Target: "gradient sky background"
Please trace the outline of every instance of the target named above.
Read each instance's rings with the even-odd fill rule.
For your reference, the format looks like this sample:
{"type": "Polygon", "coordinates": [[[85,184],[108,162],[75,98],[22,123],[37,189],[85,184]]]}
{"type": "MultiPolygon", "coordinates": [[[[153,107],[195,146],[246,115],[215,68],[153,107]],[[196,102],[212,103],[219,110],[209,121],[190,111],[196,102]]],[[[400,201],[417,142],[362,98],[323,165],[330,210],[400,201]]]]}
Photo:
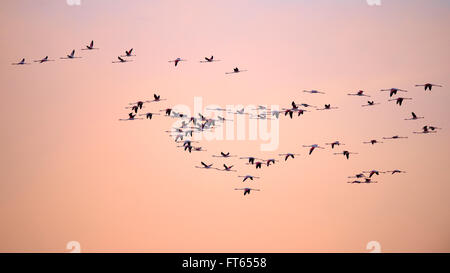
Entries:
{"type": "Polygon", "coordinates": [[[380,7],[371,7],[363,0],[206,1],[82,0],[81,6],[68,6],[65,0],[3,0],[0,15],[1,144],[0,169],[0,252],[43,251],[66,252],[67,241],[79,241],[83,252],[354,252],[367,252],[366,243],[374,240],[380,242],[383,252],[450,252],[450,185],[447,170],[450,159],[450,81],[450,2],[445,0],[383,0],[380,7]],[[169,100],[145,108],[152,111],[178,104],[192,105],[194,96],[202,96],[204,104],[278,104],[286,108],[292,100],[318,105],[330,103],[341,108],[333,112],[315,111],[298,118],[280,120],[280,149],[272,152],[259,152],[260,141],[220,141],[202,142],[209,152],[188,154],[178,149],[164,131],[173,121],[159,116],[150,121],[118,122],[127,115],[126,104],[141,99],[151,99],[155,91],[169,100]],[[300,157],[258,171],[236,159],[225,159],[238,169],[239,173],[224,173],[193,168],[202,160],[220,165],[223,161],[210,156],[221,151],[268,158],[284,152],[302,153],[300,157]],[[407,170],[406,174],[378,176],[376,184],[361,185],[347,184],[347,176],[370,169],[389,170],[396,169],[407,170]],[[308,156],[302,145],[329,142],[338,139],[347,144],[344,148],[360,153],[349,160],[333,155],[331,149],[319,150],[308,156]],[[415,98],[398,108],[380,89],[393,87],[406,89],[410,92],[402,95],[415,98]],[[247,173],[262,177],[249,185],[262,190],[245,197],[233,188],[245,185],[235,176],[247,173]],[[410,138],[373,146],[363,145],[363,141],[399,134],[410,138]],[[371,108],[360,107],[367,99],[345,95],[364,90],[382,104],[371,108]],[[112,60],[133,46],[136,56],[133,63],[111,64],[112,60]],[[18,67],[9,65],[25,57],[29,62],[46,56],[58,61],[18,67]],[[438,134],[414,135],[425,124],[444,128],[438,134]],[[428,93],[413,85],[426,82],[444,85],[428,93]],[[73,49],[84,58],[75,60],[58,60],[73,49]],[[200,65],[199,60],[212,54],[222,62],[200,65]],[[87,52],[79,50],[93,39],[100,50],[87,52]],[[419,121],[404,121],[412,111],[427,118],[419,121]],[[188,59],[176,68],[166,61],[177,57],[188,59]],[[236,66],[249,71],[238,75],[223,74],[236,66]],[[327,95],[303,94],[302,89],[322,89],[327,95]]]}

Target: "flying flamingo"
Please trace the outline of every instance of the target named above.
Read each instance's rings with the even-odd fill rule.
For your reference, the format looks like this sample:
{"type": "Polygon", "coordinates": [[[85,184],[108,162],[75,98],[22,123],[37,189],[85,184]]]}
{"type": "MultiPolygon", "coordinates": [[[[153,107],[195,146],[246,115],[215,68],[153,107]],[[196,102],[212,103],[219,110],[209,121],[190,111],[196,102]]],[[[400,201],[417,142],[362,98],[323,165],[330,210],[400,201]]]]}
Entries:
{"type": "Polygon", "coordinates": [[[333,141],[335,142],[327,143],[325,144],[327,145],[331,145],[332,149],[334,149],[334,146],[346,145],[342,143],[341,143],[338,141],[333,141]]]}
{"type": "Polygon", "coordinates": [[[421,134],[436,133],[435,129],[437,128],[435,127],[434,126],[432,130],[431,127],[427,126],[423,126],[422,129],[424,131],[418,132],[412,132],[416,134],[421,134]],[[431,132],[430,130],[431,128],[431,132]]]}
{"type": "Polygon", "coordinates": [[[121,57],[128,57],[135,56],[137,55],[132,55],[133,48],[129,49],[131,50],[125,51],[125,55],[121,55],[121,57]]]}
{"type": "Polygon", "coordinates": [[[176,58],[175,60],[171,60],[167,62],[174,62],[175,67],[179,64],[177,63],[184,61],[188,61],[180,58],[176,58]]]}
{"type": "Polygon", "coordinates": [[[248,159],[248,164],[252,164],[253,165],[256,159],[257,159],[259,158],[251,157],[240,157],[240,159],[248,159]]]}
{"type": "Polygon", "coordinates": [[[299,156],[300,154],[289,153],[286,153],[282,154],[278,154],[279,156],[283,156],[285,161],[287,161],[290,156],[293,160],[295,157],[295,156],[299,156]]]}
{"type": "Polygon", "coordinates": [[[243,190],[244,192],[244,197],[246,194],[250,194],[251,191],[260,191],[259,189],[247,188],[235,188],[235,190],[243,190]]]}
{"type": "Polygon", "coordinates": [[[360,90],[356,93],[351,94],[353,93],[347,95],[351,96],[362,96],[371,97],[368,95],[364,94],[364,91],[362,90],[360,90]]]}
{"type": "Polygon", "coordinates": [[[194,166],[197,168],[208,169],[212,169],[213,164],[207,164],[202,161],[201,162],[202,167],[198,166],[194,166]]]}
{"type": "Polygon", "coordinates": [[[316,110],[325,110],[338,109],[338,107],[331,107],[331,104],[326,104],[325,103],[324,108],[318,109],[316,110]]]}
{"type": "Polygon", "coordinates": [[[145,114],[146,118],[147,119],[152,119],[153,115],[159,115],[161,114],[157,113],[148,112],[144,114],[140,114],[139,116],[144,116],[145,114]]]}
{"type": "Polygon", "coordinates": [[[367,104],[361,106],[363,107],[372,106],[380,104],[381,103],[376,103],[373,101],[367,101],[367,104]]]}
{"type": "Polygon", "coordinates": [[[417,87],[423,86],[425,91],[428,89],[431,91],[433,86],[438,87],[443,87],[440,85],[429,83],[425,83],[427,84],[415,85],[417,87]]]}
{"type": "Polygon", "coordinates": [[[386,171],[392,174],[393,175],[397,173],[406,173],[406,171],[402,171],[397,169],[390,171],[386,171]]]}
{"type": "Polygon", "coordinates": [[[308,93],[313,94],[324,94],[326,93],[316,90],[304,90],[302,91],[308,93]]]}
{"type": "Polygon", "coordinates": [[[11,64],[14,65],[28,65],[31,63],[27,63],[26,64],[25,59],[24,57],[20,62],[14,63],[11,64]]]}
{"type": "Polygon", "coordinates": [[[404,119],[407,120],[413,120],[422,119],[425,117],[419,117],[413,112],[411,112],[412,117],[408,119],[404,119]]]}
{"type": "Polygon", "coordinates": [[[94,41],[92,40],[89,45],[86,45],[86,48],[81,49],[84,50],[91,50],[98,49],[100,48],[95,48],[94,45],[94,41]]]}
{"type": "Polygon", "coordinates": [[[317,148],[321,149],[325,149],[325,148],[318,146],[320,145],[314,144],[312,145],[303,145],[303,147],[310,147],[309,154],[310,155],[311,155],[313,151],[317,148]]]}
{"type": "Polygon", "coordinates": [[[253,176],[251,175],[247,175],[243,176],[237,176],[244,179],[243,180],[242,182],[244,182],[248,179],[252,180],[253,181],[255,179],[259,179],[260,177],[253,176]]]}
{"type": "Polygon", "coordinates": [[[267,160],[266,161],[266,165],[269,166],[270,166],[271,162],[273,164],[276,164],[274,163],[278,160],[273,159],[269,159],[267,160]]]}
{"type": "Polygon", "coordinates": [[[383,137],[383,139],[405,139],[409,137],[404,137],[396,135],[395,136],[389,137],[383,137]]]}
{"type": "Polygon", "coordinates": [[[200,61],[200,63],[207,63],[221,61],[219,60],[214,59],[214,56],[210,56],[212,57],[207,58],[209,57],[204,57],[205,60],[204,61],[200,61]]]}
{"type": "Polygon", "coordinates": [[[362,142],[365,144],[369,144],[373,145],[379,143],[384,143],[377,140],[373,139],[367,142],[362,142]]]}
{"type": "Polygon", "coordinates": [[[349,159],[349,155],[352,154],[359,154],[357,153],[350,152],[346,150],[342,151],[344,152],[338,153],[334,153],[334,155],[342,155],[340,154],[344,155],[347,159],[349,159]]]}
{"type": "Polygon", "coordinates": [[[75,56],[75,50],[71,50],[73,51],[68,55],[65,55],[68,57],[62,57],[59,59],[68,59],[83,58],[81,57],[75,56]]]}
{"type": "Polygon", "coordinates": [[[397,94],[397,92],[407,92],[409,91],[397,88],[391,88],[389,89],[382,89],[379,91],[386,92],[386,91],[390,92],[390,97],[392,97],[392,96],[397,94]]]}
{"type": "Polygon", "coordinates": [[[375,175],[379,175],[381,173],[385,173],[385,172],[374,170],[370,171],[363,171],[363,173],[367,173],[369,174],[369,178],[371,178],[375,173],[375,175]]]}
{"type": "Polygon", "coordinates": [[[224,169],[222,170],[225,171],[234,171],[236,170],[231,170],[231,169],[233,166],[234,165],[228,166],[225,164],[223,164],[224,169]]]}
{"type": "Polygon", "coordinates": [[[258,168],[261,169],[262,167],[263,162],[259,161],[258,161],[256,162],[255,163],[255,168],[258,169],[258,168]]]}
{"type": "Polygon", "coordinates": [[[246,72],[248,70],[241,70],[237,67],[236,66],[233,70],[233,72],[225,72],[225,74],[233,74],[242,72],[246,72]]]}
{"type": "Polygon", "coordinates": [[[120,63],[131,62],[134,60],[126,60],[119,56],[117,57],[119,61],[112,61],[112,63],[120,63]]]}
{"type": "Polygon", "coordinates": [[[224,153],[225,152],[220,152],[220,155],[213,155],[213,157],[220,157],[224,158],[235,157],[235,155],[230,155],[230,152],[224,153]]]}
{"type": "Polygon", "coordinates": [[[361,183],[379,183],[377,181],[373,181],[369,178],[365,178],[365,180],[361,183]]]}
{"type": "Polygon", "coordinates": [[[401,106],[404,100],[412,100],[412,98],[408,98],[400,97],[399,98],[387,100],[390,101],[396,101],[396,105],[397,103],[400,107],[401,106]]]}
{"type": "Polygon", "coordinates": [[[45,63],[43,62],[55,61],[53,60],[48,59],[48,56],[47,56],[42,59],[38,60],[34,60],[34,62],[45,63]]]}
{"type": "Polygon", "coordinates": [[[359,173],[354,176],[347,177],[350,178],[363,178],[366,176],[362,173],[359,173]]]}
{"type": "Polygon", "coordinates": [[[132,113],[130,113],[129,112],[128,117],[127,119],[119,119],[119,121],[127,121],[132,120],[141,119],[143,118],[135,118],[136,115],[132,113]]]}

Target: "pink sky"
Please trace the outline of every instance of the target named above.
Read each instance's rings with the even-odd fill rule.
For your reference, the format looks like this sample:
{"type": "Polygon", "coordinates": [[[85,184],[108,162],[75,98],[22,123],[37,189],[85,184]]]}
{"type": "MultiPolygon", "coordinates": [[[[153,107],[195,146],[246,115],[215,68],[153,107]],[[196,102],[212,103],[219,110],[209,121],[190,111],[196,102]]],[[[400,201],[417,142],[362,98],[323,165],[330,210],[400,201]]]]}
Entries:
{"type": "Polygon", "coordinates": [[[67,241],[79,241],[84,252],[365,252],[368,241],[379,241],[383,252],[450,252],[450,182],[446,171],[450,158],[450,94],[449,90],[450,60],[450,4],[446,1],[383,1],[380,7],[371,7],[362,0],[334,1],[137,1],[82,0],[81,6],[68,6],[64,0],[13,1],[6,0],[0,10],[1,53],[0,58],[2,146],[0,170],[0,252],[66,252],[67,241]],[[314,111],[299,118],[280,120],[280,148],[271,152],[259,152],[260,141],[208,141],[201,143],[209,152],[189,154],[181,151],[165,133],[173,121],[157,115],[152,121],[118,122],[129,113],[124,108],[129,102],[152,98],[154,91],[168,99],[145,109],[155,111],[178,104],[193,105],[194,96],[203,97],[203,105],[214,104],[276,104],[287,108],[292,100],[323,106],[326,102],[341,108],[333,112],[314,111]],[[237,159],[220,160],[210,156],[224,150],[243,156],[276,157],[277,153],[293,152],[302,154],[297,158],[259,171],[237,159]],[[360,153],[349,160],[334,155],[329,147],[307,156],[306,144],[323,144],[337,139],[347,144],[345,148],[360,153]],[[347,176],[371,169],[408,171],[397,175],[385,174],[375,178],[380,183],[365,185],[347,184],[347,176]],[[378,90],[394,87],[410,90],[404,96],[414,98],[400,107],[387,100],[389,95],[378,90]],[[235,165],[237,173],[210,172],[194,168],[201,160],[220,165],[225,161],[235,165]],[[367,109],[360,107],[367,99],[345,95],[363,89],[382,105],[367,109]],[[393,135],[409,135],[408,139],[388,142],[372,147],[361,143],[368,140],[393,135]],[[134,48],[134,62],[116,65],[110,62],[130,48],[134,48]],[[29,62],[46,56],[57,61],[19,67],[10,65],[25,57],[29,62]],[[444,128],[436,134],[414,135],[425,124],[444,128]],[[444,85],[428,93],[413,85],[426,82],[444,85]],[[245,186],[262,189],[245,197],[233,188],[245,186]],[[262,178],[246,185],[236,175],[253,174],[262,178]],[[84,58],[75,60],[59,60],[73,49],[84,58]],[[93,39],[100,50],[87,52],[79,50],[93,39]],[[212,54],[221,62],[201,65],[198,61],[212,54]],[[302,89],[322,89],[327,95],[303,94],[302,89]],[[418,121],[405,121],[412,111],[426,118],[418,121]],[[188,59],[175,68],[167,61],[177,57],[188,59]],[[236,66],[249,71],[241,74],[224,75],[236,66]]]}

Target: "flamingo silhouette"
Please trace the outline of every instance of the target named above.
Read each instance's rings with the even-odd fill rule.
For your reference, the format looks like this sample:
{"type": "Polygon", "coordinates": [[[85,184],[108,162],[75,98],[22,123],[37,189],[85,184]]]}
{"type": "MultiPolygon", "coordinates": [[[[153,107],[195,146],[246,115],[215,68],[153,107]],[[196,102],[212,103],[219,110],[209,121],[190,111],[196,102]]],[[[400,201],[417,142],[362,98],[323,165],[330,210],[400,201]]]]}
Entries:
{"type": "Polygon", "coordinates": [[[246,188],[235,188],[235,190],[243,190],[244,192],[244,196],[248,194],[250,194],[251,191],[260,191],[260,189],[246,188]]]}
{"type": "Polygon", "coordinates": [[[201,162],[202,167],[198,166],[196,166],[196,168],[209,169],[211,169],[213,165],[214,164],[207,164],[202,161],[201,162]]]}
{"type": "Polygon", "coordinates": [[[31,63],[27,63],[26,64],[25,59],[24,57],[20,62],[14,63],[11,64],[14,65],[28,65],[31,63]]]}
{"type": "Polygon", "coordinates": [[[351,93],[347,95],[352,96],[362,96],[371,97],[368,95],[364,94],[364,91],[362,90],[360,90],[356,93],[351,93]]]}
{"type": "Polygon", "coordinates": [[[303,92],[314,94],[324,94],[326,93],[316,90],[303,90],[303,92]]]}
{"type": "Polygon", "coordinates": [[[363,107],[372,106],[380,104],[381,103],[376,103],[373,101],[367,101],[367,104],[361,106],[363,107]]]}
{"type": "Polygon", "coordinates": [[[349,155],[352,154],[359,154],[357,153],[350,152],[346,150],[342,151],[344,152],[338,153],[334,153],[334,155],[342,155],[340,154],[344,155],[347,159],[349,159],[349,155]]]}
{"type": "Polygon", "coordinates": [[[338,107],[331,107],[331,104],[326,104],[325,103],[324,108],[318,109],[315,110],[325,110],[338,109],[338,107]]]}
{"type": "Polygon", "coordinates": [[[244,182],[248,179],[252,180],[253,181],[255,179],[259,179],[259,177],[257,177],[250,175],[247,175],[243,176],[237,176],[244,179],[241,181],[244,182]]]}
{"type": "Polygon", "coordinates": [[[75,50],[73,49],[70,54],[66,55],[66,57],[60,57],[60,59],[70,59],[81,58],[83,57],[75,56],[75,50]]]}
{"type": "Polygon", "coordinates": [[[365,144],[369,144],[373,145],[379,143],[384,143],[377,140],[373,139],[367,142],[362,142],[365,144]]]}
{"type": "Polygon", "coordinates": [[[335,146],[346,145],[342,143],[341,143],[338,141],[333,141],[335,142],[327,143],[325,144],[327,145],[331,145],[331,146],[333,150],[335,146]]]}
{"type": "Polygon", "coordinates": [[[443,87],[440,85],[429,83],[425,83],[427,84],[415,85],[417,87],[423,86],[425,91],[427,91],[427,88],[430,92],[432,89],[432,87],[443,87]]]}
{"type": "Polygon", "coordinates": [[[179,62],[186,61],[188,61],[180,58],[176,58],[175,60],[171,60],[167,62],[173,62],[175,67],[177,66],[179,62]]]}
{"type": "Polygon", "coordinates": [[[350,178],[362,178],[366,176],[362,173],[359,173],[354,176],[347,177],[350,178]]]}
{"type": "Polygon", "coordinates": [[[131,62],[134,60],[126,60],[119,56],[117,57],[119,61],[112,61],[112,63],[120,63],[131,62]]]}
{"type": "Polygon", "coordinates": [[[379,175],[381,173],[386,173],[381,171],[375,170],[371,170],[373,171],[363,171],[363,173],[367,173],[369,174],[369,178],[370,178],[374,175],[379,175]]]}
{"type": "Polygon", "coordinates": [[[204,61],[200,61],[200,63],[207,63],[221,61],[219,60],[214,59],[214,56],[210,56],[212,57],[207,58],[209,57],[204,57],[205,60],[204,61]]]}
{"type": "Polygon", "coordinates": [[[248,70],[241,70],[237,67],[235,67],[232,72],[225,72],[225,74],[233,74],[242,72],[246,72],[248,70]]]}
{"type": "Polygon", "coordinates": [[[390,97],[392,97],[392,96],[397,94],[397,92],[407,92],[409,91],[397,88],[391,88],[389,89],[382,89],[379,91],[386,92],[386,91],[390,92],[390,97]]]}
{"type": "Polygon", "coordinates": [[[92,40],[89,45],[86,45],[86,48],[81,49],[84,50],[91,50],[98,49],[100,48],[95,48],[94,45],[94,41],[92,40]]]}
{"type": "Polygon", "coordinates": [[[389,172],[393,175],[397,173],[406,173],[406,171],[402,171],[397,169],[390,171],[386,171],[389,172]]]}
{"type": "Polygon", "coordinates": [[[395,136],[389,137],[383,137],[383,139],[405,139],[409,137],[405,137],[396,135],[395,136]]]}
{"type": "Polygon", "coordinates": [[[312,145],[303,145],[303,147],[310,147],[309,154],[310,155],[311,155],[313,151],[317,148],[321,149],[325,149],[325,148],[318,146],[320,145],[314,144],[312,145]]]}
{"type": "Polygon", "coordinates": [[[412,117],[408,119],[408,118],[404,120],[413,120],[422,119],[425,117],[419,117],[413,112],[411,112],[412,117]]]}
{"type": "Polygon", "coordinates": [[[43,63],[51,61],[55,61],[47,58],[49,57],[47,56],[46,56],[42,59],[38,60],[34,60],[34,62],[43,63]]]}
{"type": "Polygon", "coordinates": [[[129,49],[131,50],[125,51],[125,55],[121,55],[121,57],[128,57],[135,56],[137,55],[132,55],[133,48],[129,49]]]}
{"type": "Polygon", "coordinates": [[[390,101],[396,101],[396,104],[400,106],[401,106],[404,100],[412,100],[412,98],[408,98],[400,97],[399,98],[387,100],[390,101]]]}

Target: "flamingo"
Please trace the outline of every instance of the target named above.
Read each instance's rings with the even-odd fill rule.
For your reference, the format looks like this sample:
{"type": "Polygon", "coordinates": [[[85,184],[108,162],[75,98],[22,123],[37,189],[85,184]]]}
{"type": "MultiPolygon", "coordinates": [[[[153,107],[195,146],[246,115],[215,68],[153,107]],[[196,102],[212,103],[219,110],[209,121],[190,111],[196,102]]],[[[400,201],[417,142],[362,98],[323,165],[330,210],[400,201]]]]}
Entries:
{"type": "Polygon", "coordinates": [[[389,172],[393,175],[397,173],[406,173],[406,171],[402,171],[397,169],[390,171],[386,171],[389,172]]]}
{"type": "Polygon", "coordinates": [[[362,142],[365,144],[369,144],[373,145],[379,143],[384,143],[377,140],[373,139],[367,142],[362,142]]]}
{"type": "Polygon", "coordinates": [[[91,50],[98,49],[100,48],[95,48],[94,45],[94,41],[92,40],[89,45],[86,45],[86,48],[81,49],[84,50],[91,50]]]}
{"type": "Polygon", "coordinates": [[[234,171],[236,170],[231,170],[231,169],[233,166],[234,165],[228,166],[225,164],[223,164],[224,169],[222,170],[225,171],[234,171]]]}
{"type": "Polygon", "coordinates": [[[257,158],[253,157],[240,157],[240,159],[248,159],[248,164],[249,164],[253,165],[255,161],[257,158]]]}
{"type": "Polygon", "coordinates": [[[364,183],[358,180],[355,180],[353,181],[346,182],[349,183],[354,184],[359,183],[357,184],[364,183]]]}
{"type": "Polygon", "coordinates": [[[362,96],[371,97],[368,95],[364,94],[364,91],[363,90],[359,90],[357,93],[351,94],[347,94],[350,96],[362,96]]]}
{"type": "Polygon", "coordinates": [[[274,163],[278,160],[273,159],[270,159],[266,160],[267,167],[268,165],[269,167],[271,163],[274,164],[276,164],[274,163]]]}
{"type": "Polygon", "coordinates": [[[325,103],[324,108],[318,109],[316,110],[325,110],[338,109],[338,107],[331,107],[331,104],[326,104],[325,103]]]}
{"type": "Polygon", "coordinates": [[[224,153],[225,152],[220,152],[220,155],[213,155],[213,157],[220,157],[224,158],[235,157],[234,155],[230,155],[230,152],[224,153]]]}
{"type": "Polygon", "coordinates": [[[83,58],[81,57],[75,56],[75,50],[73,49],[71,53],[69,55],[65,55],[68,57],[62,57],[59,59],[68,59],[83,58]]]}
{"type": "Polygon", "coordinates": [[[26,64],[25,59],[24,57],[20,62],[14,63],[11,64],[14,65],[28,65],[31,63],[27,63],[26,64]]]}
{"type": "Polygon", "coordinates": [[[129,49],[131,50],[125,51],[125,55],[121,55],[121,57],[128,57],[135,56],[137,55],[132,55],[133,48],[129,49]]]}
{"type": "Polygon", "coordinates": [[[204,61],[200,61],[200,63],[207,63],[221,61],[219,60],[214,59],[214,56],[210,56],[212,57],[207,58],[209,57],[204,57],[205,60],[204,61]]]}
{"type": "Polygon", "coordinates": [[[313,94],[324,94],[326,93],[316,90],[304,90],[302,91],[308,93],[313,94]]]}
{"type": "Polygon", "coordinates": [[[117,57],[119,61],[112,61],[112,63],[120,63],[131,62],[134,60],[126,60],[119,56],[117,57]]]}
{"type": "Polygon", "coordinates": [[[262,167],[263,162],[259,161],[258,161],[256,162],[255,163],[255,168],[258,169],[258,168],[261,169],[262,167]]]}
{"type": "Polygon", "coordinates": [[[344,152],[338,153],[334,153],[334,155],[339,155],[343,154],[347,159],[349,159],[349,155],[352,154],[359,154],[357,153],[350,152],[346,150],[342,151],[344,152]]]}
{"type": "Polygon", "coordinates": [[[325,148],[318,146],[320,145],[314,144],[312,145],[303,145],[303,147],[310,147],[309,154],[310,155],[311,155],[313,151],[317,148],[321,149],[325,149],[325,148]]]}
{"type": "Polygon", "coordinates": [[[131,112],[131,113],[128,114],[128,118],[126,119],[119,119],[119,121],[127,121],[139,119],[143,119],[142,118],[138,118],[134,117],[137,116],[131,112]]]}
{"type": "Polygon", "coordinates": [[[241,70],[237,67],[236,66],[233,70],[233,72],[225,72],[225,74],[233,74],[242,72],[246,72],[248,70],[241,70]]]}
{"type": "Polygon", "coordinates": [[[139,116],[146,116],[146,119],[152,119],[153,115],[159,115],[161,114],[157,113],[148,112],[144,114],[140,114],[139,116]]]}
{"type": "Polygon", "coordinates": [[[373,101],[367,101],[367,104],[361,106],[363,107],[372,106],[380,104],[381,103],[376,103],[373,101]]]}
{"type": "Polygon", "coordinates": [[[247,175],[243,176],[237,176],[244,179],[243,180],[242,182],[244,182],[248,179],[252,180],[253,181],[255,179],[259,179],[260,177],[253,176],[251,175],[247,175]]]}
{"type": "Polygon", "coordinates": [[[174,62],[175,67],[179,64],[177,63],[184,61],[188,61],[180,58],[176,58],[175,60],[171,60],[167,62],[174,62]]]}
{"type": "Polygon", "coordinates": [[[334,149],[334,146],[346,145],[342,143],[341,143],[338,141],[333,141],[335,142],[327,143],[325,144],[327,145],[331,145],[332,149],[334,149]]]}
{"type": "Polygon", "coordinates": [[[354,176],[347,177],[350,178],[362,178],[366,176],[362,173],[359,173],[354,176]]]}
{"type": "Polygon", "coordinates": [[[397,103],[400,107],[401,106],[404,100],[412,100],[412,98],[408,98],[400,97],[399,98],[387,100],[390,101],[396,101],[396,105],[397,103]]]}
{"type": "Polygon", "coordinates": [[[391,88],[389,89],[382,89],[379,91],[386,92],[386,91],[390,92],[390,97],[392,97],[392,96],[397,94],[397,92],[407,92],[409,91],[397,88],[391,88]]]}
{"type": "Polygon", "coordinates": [[[208,169],[212,169],[213,164],[207,164],[202,161],[201,162],[202,167],[198,166],[195,167],[197,168],[208,169]]]}
{"type": "Polygon", "coordinates": [[[413,112],[411,112],[412,117],[408,119],[408,118],[404,120],[413,120],[422,119],[425,117],[419,117],[413,112]]]}
{"type": "Polygon", "coordinates": [[[438,87],[442,87],[442,85],[440,85],[429,83],[425,83],[427,84],[415,85],[417,87],[423,86],[425,91],[426,91],[428,88],[430,92],[431,91],[433,86],[438,87]]]}
{"type": "Polygon", "coordinates": [[[235,190],[243,190],[244,192],[244,197],[246,194],[250,194],[251,191],[260,191],[259,189],[247,188],[235,188],[235,190]]]}
{"type": "Polygon", "coordinates": [[[379,183],[377,181],[373,181],[369,178],[365,178],[365,180],[361,183],[379,183]]]}
{"type": "Polygon", "coordinates": [[[48,56],[47,56],[42,59],[38,60],[34,60],[34,62],[45,63],[43,62],[55,61],[53,60],[48,59],[48,56]]]}
{"type": "Polygon", "coordinates": [[[431,126],[432,127],[428,126],[423,126],[422,129],[424,131],[418,132],[412,132],[416,134],[421,134],[436,133],[436,131],[434,131],[438,128],[431,126]]]}
{"type": "Polygon", "coordinates": [[[286,162],[290,156],[293,160],[295,157],[295,156],[299,156],[301,154],[288,153],[284,153],[286,154],[277,154],[280,156],[284,156],[285,160],[286,162]]]}
{"type": "Polygon", "coordinates": [[[370,178],[374,175],[379,175],[381,173],[386,173],[381,171],[375,170],[371,170],[373,171],[365,171],[362,173],[367,173],[369,174],[369,178],[370,178]]]}
{"type": "Polygon", "coordinates": [[[405,139],[409,137],[405,137],[396,135],[395,136],[389,137],[383,137],[383,139],[405,139]]]}

